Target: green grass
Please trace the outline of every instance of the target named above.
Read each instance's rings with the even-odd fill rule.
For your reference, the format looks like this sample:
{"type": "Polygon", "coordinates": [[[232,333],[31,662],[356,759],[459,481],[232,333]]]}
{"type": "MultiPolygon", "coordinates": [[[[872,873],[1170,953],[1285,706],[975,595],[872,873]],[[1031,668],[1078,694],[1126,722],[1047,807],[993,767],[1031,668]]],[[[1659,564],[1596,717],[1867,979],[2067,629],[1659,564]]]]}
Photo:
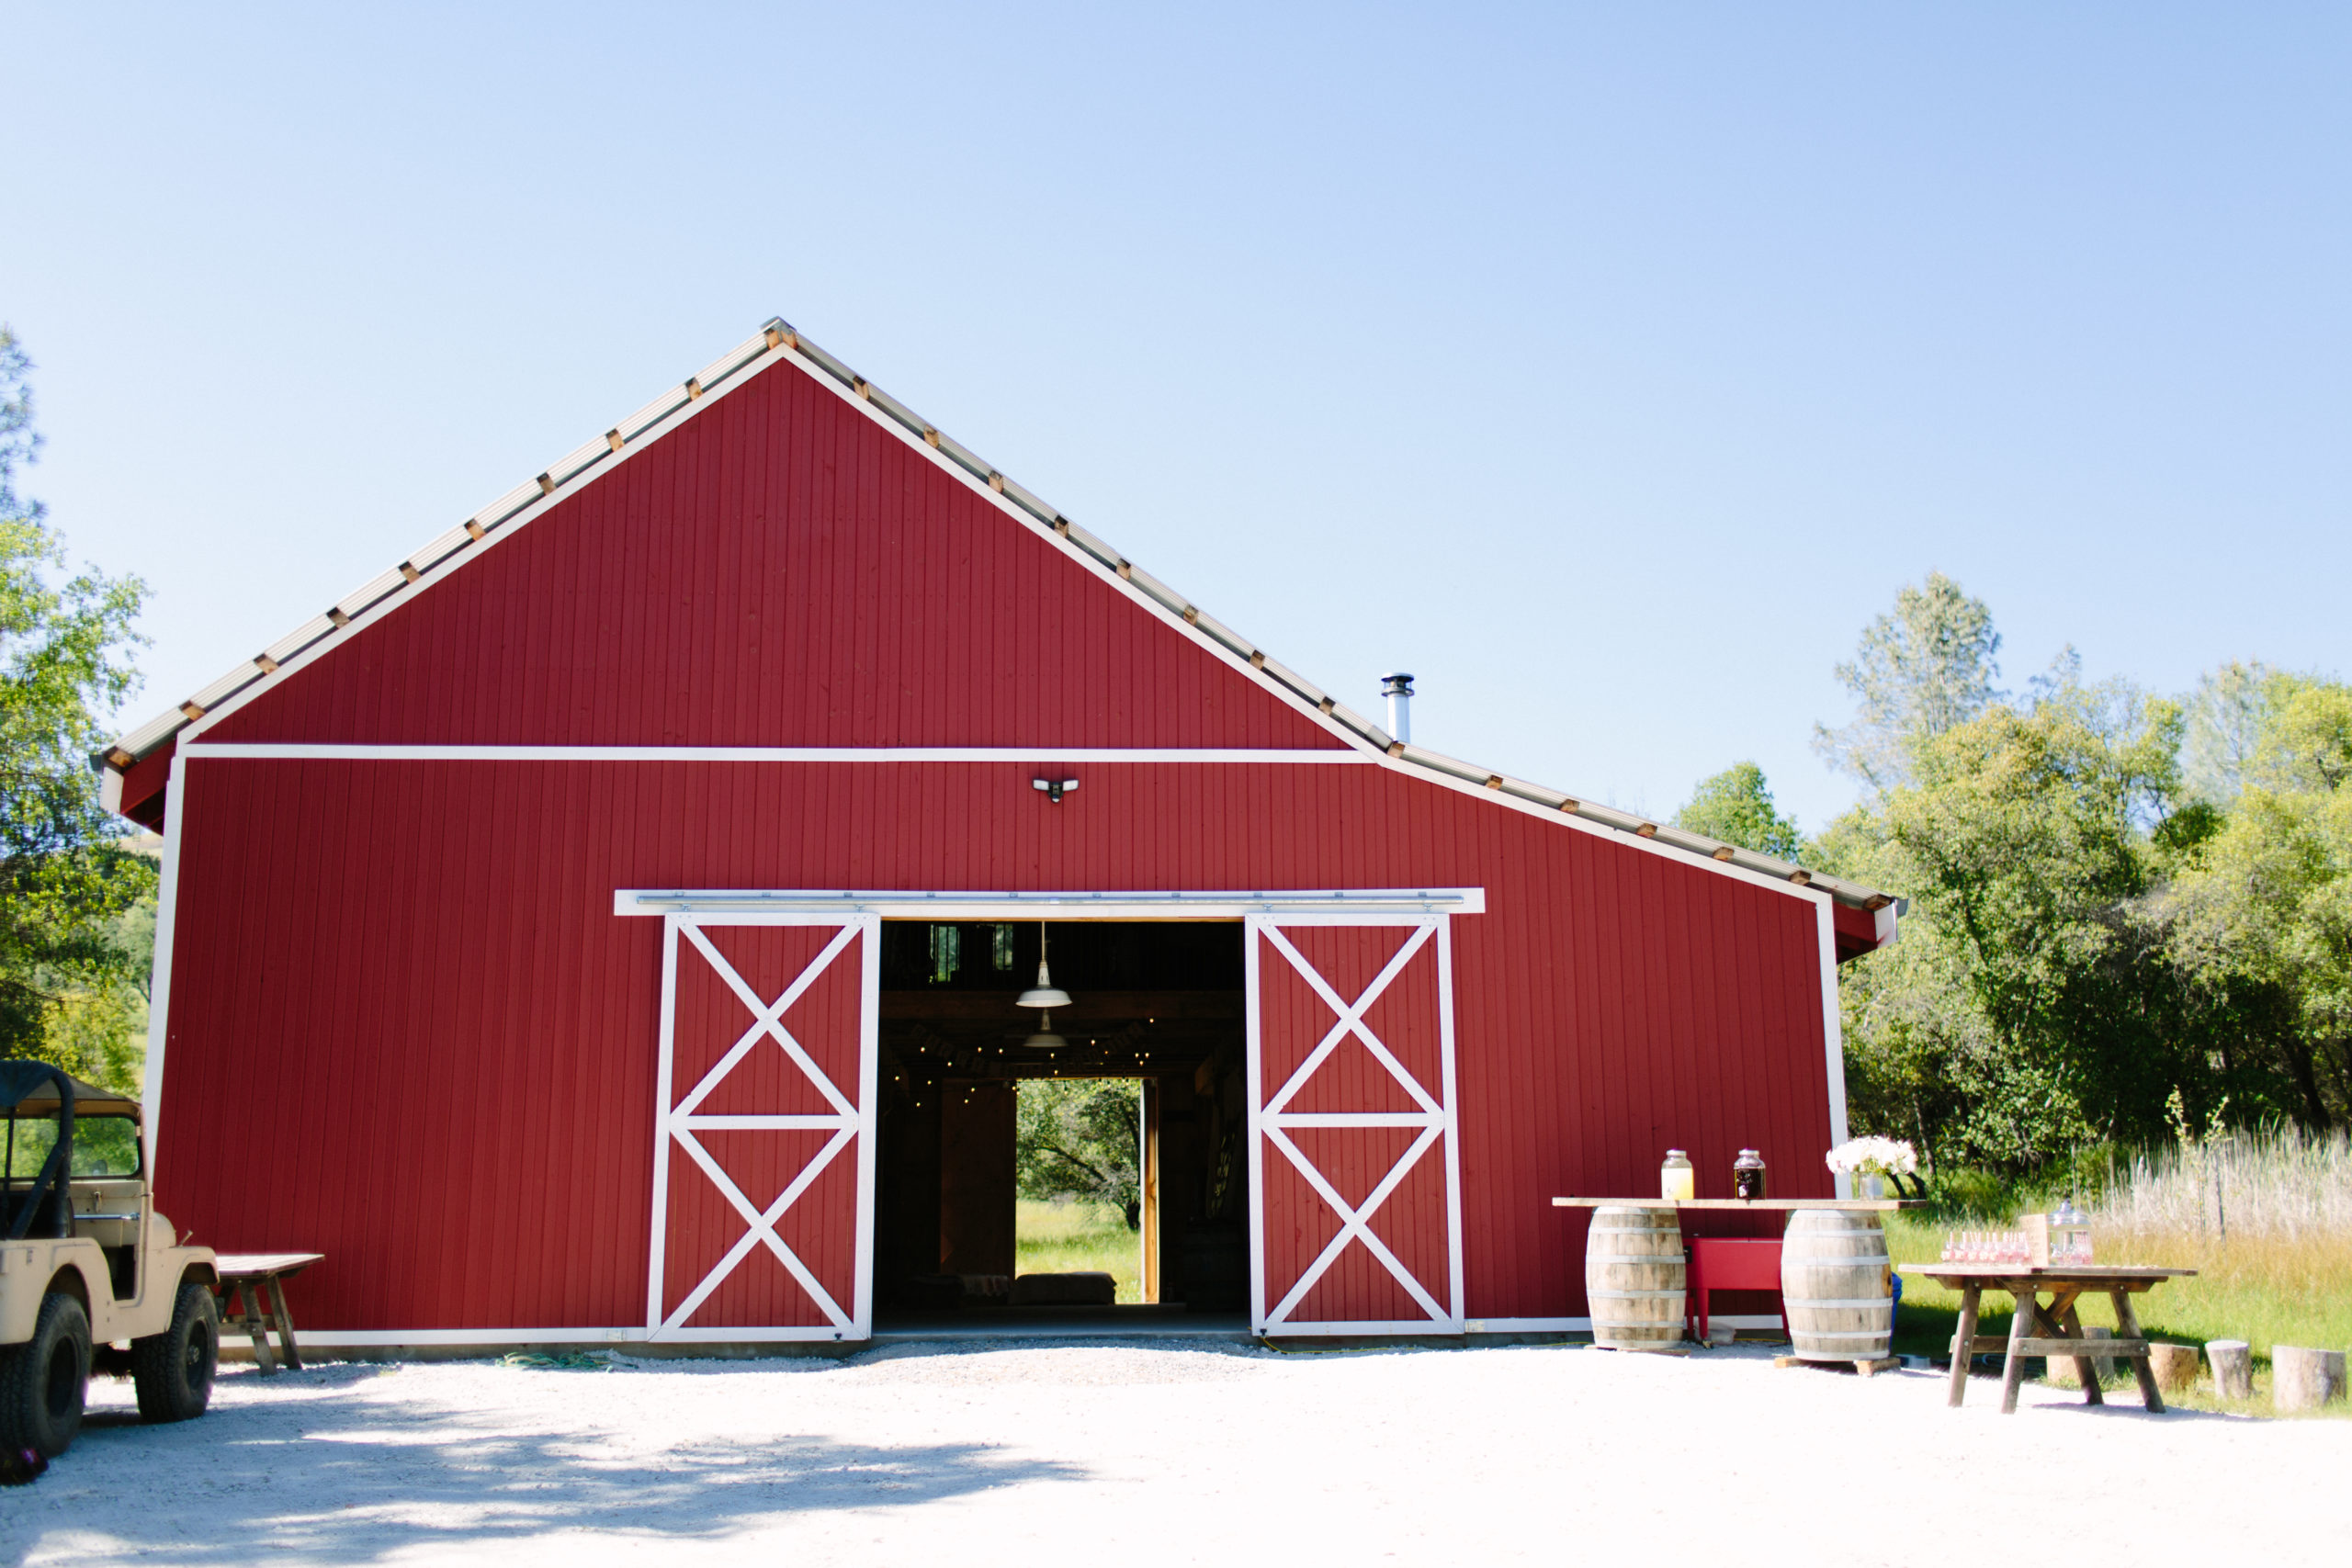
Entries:
{"type": "MultiPolygon", "coordinates": [[[[2192,1393],[2169,1400],[2194,1408],[2270,1411],[2270,1350],[2279,1344],[2341,1349],[2352,1346],[2352,1238],[2324,1236],[2292,1240],[2273,1236],[2234,1236],[2227,1243],[2191,1232],[2130,1232],[2096,1229],[2101,1262],[2131,1262],[2198,1269],[2197,1278],[2168,1281],[2135,1298],[2134,1310],[2150,1338],[2194,1346],[2222,1337],[2247,1340],[2256,1360],[2256,1393],[2251,1404],[2225,1404],[2216,1400],[2208,1379],[2192,1393]]],[[[1896,1319],[1895,1349],[1911,1355],[1946,1355],[1957,1321],[1958,1293],[1916,1276],[1905,1276],[1904,1302],[1896,1319]]],[[[1947,1232],[1962,1224],[1903,1214],[1887,1216],[1888,1247],[1896,1263],[1937,1261],[1947,1232]]],[[[1979,1335],[2007,1335],[2014,1311],[2008,1297],[1988,1295],[1980,1307],[1979,1335]]],[[[2113,1325],[2112,1307],[2102,1295],[2084,1297],[2078,1309],[2085,1325],[2113,1325]]],[[[2132,1385],[2128,1368],[2108,1386],[2132,1385]]],[[[2352,1417],[2352,1407],[2339,1403],[2330,1413],[2352,1417]]]]}
{"type": "Polygon", "coordinates": [[[1023,1274],[1097,1271],[1111,1273],[1117,1283],[1117,1300],[1122,1303],[1141,1302],[1141,1248],[1139,1234],[1128,1228],[1119,1212],[1108,1206],[1072,1200],[1060,1201],[1019,1199],[1016,1215],[1016,1271],[1023,1274]]]}

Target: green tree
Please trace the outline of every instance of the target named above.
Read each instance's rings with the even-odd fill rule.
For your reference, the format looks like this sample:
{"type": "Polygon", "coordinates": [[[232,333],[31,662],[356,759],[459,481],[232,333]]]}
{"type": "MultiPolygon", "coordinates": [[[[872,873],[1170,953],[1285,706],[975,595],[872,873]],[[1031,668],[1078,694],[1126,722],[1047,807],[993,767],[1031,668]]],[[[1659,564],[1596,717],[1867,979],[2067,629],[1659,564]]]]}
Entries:
{"type": "Polygon", "coordinates": [[[136,577],[108,578],[90,569],[66,577],[63,544],[47,524],[45,508],[17,491],[17,471],[39,455],[28,359],[13,332],[0,326],[0,1055],[40,1056],[121,1089],[135,1088],[138,1064],[130,993],[143,988],[149,956],[124,942],[125,920],[154,887],[153,863],[122,845],[122,826],[101,809],[86,754],[105,739],[105,721],[137,684],[129,652],[141,642],[131,627],[145,589],[136,577]]]}
{"type": "Polygon", "coordinates": [[[1901,589],[1892,614],[1879,615],[1863,632],[1854,660],[1836,665],[1834,673],[1853,696],[1857,712],[1851,723],[1836,730],[1815,724],[1814,747],[1832,766],[1860,779],[1874,792],[1883,793],[1908,781],[1914,747],[1976,716],[2003,694],[1996,687],[2000,638],[1987,606],[1939,570],[1930,572],[1923,584],[1901,589]]]}
{"type": "MultiPolygon", "coordinates": [[[[1851,1118],[1917,1139],[1940,1160],[2030,1168],[2097,1140],[2162,1136],[2165,1100],[2178,1089],[2191,1104],[2288,1109],[2300,1102],[2273,1058],[2248,1047],[2278,1007],[2258,986],[2199,987],[2183,968],[2160,908],[2179,869],[2205,853],[2224,816],[2209,802],[2184,802],[2179,766],[2184,712],[2122,682],[2086,684],[2071,649],[2017,702],[1993,697],[1971,717],[1947,723],[1932,716],[1878,731],[1880,792],[1807,844],[1807,863],[1910,898],[1899,943],[1845,966],[1840,987],[1851,1118]]],[[[1897,628],[1923,619],[1899,613],[1865,632],[1862,666],[1897,628]]],[[[1957,618],[1987,656],[1998,640],[1976,606],[1957,618]]]]}
{"type": "Polygon", "coordinates": [[[2278,673],[2258,661],[2232,660],[2200,677],[2197,689],[2185,700],[2186,728],[2183,756],[2183,784],[2188,795],[2223,808],[2234,803],[2260,738],[2263,719],[2279,682],[2278,673]]]}
{"type": "Polygon", "coordinates": [[[1016,1182],[1021,1196],[1035,1199],[1077,1197],[1111,1205],[1122,1213],[1130,1230],[1140,1228],[1140,1084],[1132,1079],[1030,1079],[1019,1084],[1016,1116],[1016,1182]]]}
{"type": "Polygon", "coordinates": [[[2285,1109],[2308,1126],[2352,1122],[2352,685],[2292,677],[2269,679],[2255,745],[2242,768],[2243,784],[2228,818],[2205,839],[2182,846],[2177,874],[2153,913],[2177,964],[2211,1005],[2248,1015],[2249,1026],[2232,1043],[2240,1053],[2256,1055],[2294,1086],[2285,1109]]]}
{"type": "Polygon", "coordinates": [[[2148,1060],[2146,1033],[2115,1014],[2113,991],[2141,987],[2151,953],[2129,922],[2130,905],[2149,887],[2152,867],[2135,818],[2170,789],[2179,719],[2172,704],[2147,703],[2137,729],[2120,746],[2100,733],[2090,703],[2075,694],[2022,711],[2001,705],[1914,748],[1912,783],[1890,793],[1879,819],[1864,829],[1877,874],[1913,900],[1903,945],[1913,948],[1864,987],[1878,1007],[1858,1041],[1882,1078],[1888,1060],[1917,1062],[1916,1072],[1942,1084],[1940,1135],[1967,1157],[2034,1165],[2096,1134],[2155,1126],[2174,1077],[2148,1060]]]}
{"type": "Polygon", "coordinates": [[[1752,761],[1743,761],[1698,784],[1692,797],[1674,817],[1675,826],[1785,860],[1797,859],[1804,840],[1793,820],[1780,814],[1759,765],[1752,761]]]}

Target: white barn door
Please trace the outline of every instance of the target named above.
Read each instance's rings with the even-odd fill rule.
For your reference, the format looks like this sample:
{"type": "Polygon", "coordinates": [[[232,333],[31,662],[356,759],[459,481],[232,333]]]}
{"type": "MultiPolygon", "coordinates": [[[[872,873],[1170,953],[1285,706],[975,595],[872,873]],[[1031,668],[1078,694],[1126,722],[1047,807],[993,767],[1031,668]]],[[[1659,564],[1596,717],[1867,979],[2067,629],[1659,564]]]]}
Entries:
{"type": "Polygon", "coordinates": [[[1462,1333],[1464,1314],[1449,915],[1252,915],[1246,919],[1251,1189],[1251,1316],[1254,1330],[1268,1335],[1462,1333]]]}
{"type": "Polygon", "coordinates": [[[665,919],[647,1325],[651,1339],[683,1341],[862,1339],[871,1336],[871,1256],[879,963],[878,917],[673,912],[665,919]]]}

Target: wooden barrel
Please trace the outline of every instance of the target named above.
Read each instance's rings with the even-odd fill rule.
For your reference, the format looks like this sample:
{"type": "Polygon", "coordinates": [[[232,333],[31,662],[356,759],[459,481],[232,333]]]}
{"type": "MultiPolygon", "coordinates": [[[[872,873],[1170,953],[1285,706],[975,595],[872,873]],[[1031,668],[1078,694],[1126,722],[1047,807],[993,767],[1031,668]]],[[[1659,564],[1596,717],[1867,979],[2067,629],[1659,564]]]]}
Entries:
{"type": "Polygon", "coordinates": [[[1596,1345],[1625,1350],[1661,1349],[1679,1346],[1683,1340],[1686,1261],[1677,1212],[1670,1208],[1605,1206],[1594,1210],[1588,1239],[1586,1282],[1596,1345]]]}
{"type": "Polygon", "coordinates": [[[1876,1213],[1801,1209],[1792,1213],[1784,1238],[1781,1270],[1784,1314],[1797,1358],[1812,1361],[1853,1361],[1883,1359],[1890,1353],[1894,1314],[1890,1280],[1890,1259],[1881,1222],[1876,1213]]]}

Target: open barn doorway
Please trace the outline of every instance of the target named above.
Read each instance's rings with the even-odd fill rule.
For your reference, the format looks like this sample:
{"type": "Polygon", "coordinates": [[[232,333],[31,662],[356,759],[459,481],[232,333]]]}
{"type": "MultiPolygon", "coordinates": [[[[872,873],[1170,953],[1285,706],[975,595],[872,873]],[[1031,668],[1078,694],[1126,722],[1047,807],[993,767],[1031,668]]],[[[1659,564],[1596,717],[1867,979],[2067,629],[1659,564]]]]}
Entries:
{"type": "Polygon", "coordinates": [[[1243,929],[1239,920],[889,921],[881,924],[874,1279],[877,1330],[922,1328],[1241,1330],[1248,1325],[1249,1227],[1243,929]],[[1035,1007],[1042,956],[1063,1005],[1035,1007]],[[1132,1219],[1132,1252],[1117,1238],[1132,1219]]]}

